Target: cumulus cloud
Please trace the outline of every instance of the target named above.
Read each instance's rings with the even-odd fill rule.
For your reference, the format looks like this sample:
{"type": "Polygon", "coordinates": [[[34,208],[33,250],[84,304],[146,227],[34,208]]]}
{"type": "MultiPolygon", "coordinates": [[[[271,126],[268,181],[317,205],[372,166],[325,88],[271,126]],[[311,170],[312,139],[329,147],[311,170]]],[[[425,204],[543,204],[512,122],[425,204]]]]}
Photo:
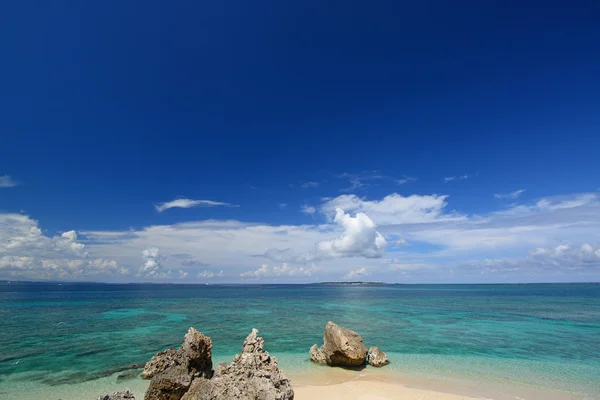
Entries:
{"type": "Polygon", "coordinates": [[[336,209],[340,208],[348,212],[361,212],[367,214],[377,225],[407,224],[436,222],[452,220],[463,220],[467,217],[453,212],[443,212],[447,204],[446,200],[449,196],[441,195],[412,195],[407,197],[394,193],[384,197],[383,199],[370,201],[359,197],[355,195],[342,195],[326,201],[320,209],[327,216],[334,215],[336,209]]]}
{"type": "Polygon", "coordinates": [[[3,175],[5,176],[0,176],[0,188],[5,188],[17,186],[17,183],[8,175],[3,175]]]}
{"type": "Polygon", "coordinates": [[[377,258],[383,255],[387,246],[387,242],[383,236],[376,230],[376,226],[372,220],[364,213],[357,213],[355,217],[345,213],[342,209],[338,208],[333,222],[340,226],[343,230],[342,234],[337,239],[320,241],[315,244],[314,250],[303,253],[299,253],[289,248],[281,250],[277,249],[270,249],[265,252],[264,256],[275,261],[282,261],[301,264],[330,259],[349,257],[354,257],[377,258]]]}
{"type": "Polygon", "coordinates": [[[208,270],[204,270],[199,273],[198,272],[197,278],[202,279],[211,279],[215,277],[221,277],[224,275],[224,271],[222,270],[217,273],[208,270]]]}
{"type": "Polygon", "coordinates": [[[267,277],[273,277],[286,276],[290,277],[299,276],[303,276],[307,277],[311,275],[319,269],[314,265],[310,267],[297,267],[295,268],[291,267],[286,263],[282,263],[281,266],[275,266],[269,267],[269,264],[263,264],[260,268],[242,273],[239,275],[243,278],[256,277],[254,278],[267,277]]]}
{"type": "Polygon", "coordinates": [[[195,200],[184,198],[158,204],[155,207],[158,212],[162,212],[168,209],[173,208],[181,208],[204,207],[214,207],[219,206],[238,207],[235,205],[228,203],[209,200],[195,200]]]}
{"type": "Polygon", "coordinates": [[[46,236],[38,226],[38,222],[25,215],[17,214],[0,214],[0,276],[15,278],[34,279],[85,279],[89,277],[97,277],[105,274],[122,275],[130,274],[126,267],[119,266],[115,260],[90,257],[84,244],[79,242],[78,234],[72,230],[56,236],[46,236]]]}
{"type": "Polygon", "coordinates": [[[52,253],[59,255],[72,257],[75,256],[81,257],[86,255],[85,250],[85,245],[78,242],[78,237],[76,231],[68,231],[63,233],[59,236],[49,237],[43,234],[42,230],[38,227],[38,222],[29,218],[28,216],[19,214],[0,214],[0,253],[5,254],[9,254],[22,255],[17,253],[21,253],[30,256],[40,256],[52,253]]]}
{"type": "MultiPolygon", "coordinates": [[[[146,260],[139,257],[145,249],[152,247],[161,248],[155,261],[161,264],[160,272],[168,276],[170,268],[183,268],[194,277],[210,263],[209,271],[225,270],[230,278],[246,271],[256,272],[257,252],[277,265],[326,265],[319,274],[322,279],[336,279],[352,269],[366,268],[371,272],[388,272],[391,280],[405,272],[429,281],[444,281],[444,266],[454,267],[468,260],[481,263],[485,260],[501,260],[507,253],[519,258],[518,262],[528,259],[529,249],[554,249],[559,243],[600,243],[600,204],[597,193],[581,193],[570,195],[544,198],[511,206],[503,210],[469,216],[448,210],[447,196],[401,196],[394,194],[379,199],[366,199],[348,195],[325,199],[318,210],[327,216],[325,223],[300,225],[274,225],[226,220],[209,220],[150,226],[135,230],[66,232],[45,236],[36,222],[19,213],[0,216],[0,256],[3,267],[0,274],[7,277],[14,273],[37,279],[58,279],[60,270],[70,279],[84,280],[96,271],[104,271],[98,266],[106,265],[104,280],[130,281],[146,260]],[[359,213],[366,214],[387,242],[395,244],[394,253],[403,260],[397,270],[389,271],[390,265],[382,266],[381,259],[367,258],[365,254],[379,254],[375,234],[364,250],[350,251],[352,246],[334,246],[332,242],[347,243],[342,238],[347,230],[343,225],[334,221],[337,213],[334,206],[343,205],[349,208],[339,207],[353,217],[359,213]],[[414,264],[428,264],[436,267],[411,270],[414,264]],[[122,268],[129,269],[133,275],[122,275],[122,268]],[[400,248],[402,238],[411,244],[400,248]]],[[[481,268],[454,268],[454,282],[474,270],[473,281],[479,281],[481,268]]],[[[562,267],[553,267],[547,262],[545,269],[529,269],[538,276],[549,276],[551,269],[569,271],[562,267]]],[[[523,265],[512,265],[507,268],[521,268],[510,273],[519,274],[525,271],[523,265]]],[[[181,274],[174,269],[171,278],[175,279],[181,274]]],[[[361,249],[362,239],[353,241],[361,249]]],[[[491,271],[495,267],[489,266],[482,271],[491,271]]],[[[362,224],[361,232],[369,231],[362,224]]],[[[596,270],[596,278],[600,277],[600,270],[596,270]]]]}
{"type": "Polygon", "coordinates": [[[148,247],[142,251],[143,264],[138,272],[138,276],[155,277],[159,277],[161,266],[159,259],[159,249],[156,247],[148,247]]]}
{"type": "Polygon", "coordinates": [[[349,280],[355,279],[362,276],[366,276],[370,275],[366,268],[363,267],[358,269],[352,270],[342,278],[347,279],[351,279],[349,280]]]}
{"type": "Polygon", "coordinates": [[[509,193],[503,194],[494,194],[494,197],[498,199],[516,199],[520,197],[523,192],[524,194],[525,190],[526,189],[521,189],[509,193]]]}
{"type": "Polygon", "coordinates": [[[351,257],[360,256],[368,258],[375,258],[382,257],[385,251],[388,242],[385,239],[376,229],[375,223],[364,213],[357,213],[355,217],[345,213],[341,208],[337,208],[334,222],[344,228],[344,233],[337,239],[330,241],[323,241],[317,244],[317,255],[321,258],[330,258],[351,257]]]}
{"type": "Polygon", "coordinates": [[[585,243],[580,246],[572,246],[569,244],[564,244],[558,245],[552,248],[537,248],[530,252],[530,262],[548,266],[556,266],[574,269],[583,268],[600,268],[600,245],[585,243]]]}
{"type": "Polygon", "coordinates": [[[316,211],[315,207],[314,207],[307,205],[302,205],[300,209],[301,212],[308,215],[314,215],[316,211]]]}

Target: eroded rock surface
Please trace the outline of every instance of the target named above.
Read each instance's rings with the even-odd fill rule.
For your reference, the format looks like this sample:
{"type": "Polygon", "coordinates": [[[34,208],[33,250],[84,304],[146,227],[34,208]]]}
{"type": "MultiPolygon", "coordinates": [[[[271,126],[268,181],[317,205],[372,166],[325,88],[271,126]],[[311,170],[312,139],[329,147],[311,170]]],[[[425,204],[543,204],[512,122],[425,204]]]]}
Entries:
{"type": "Polygon", "coordinates": [[[144,400],[180,400],[189,389],[193,380],[202,377],[209,378],[213,375],[212,364],[212,343],[211,339],[191,327],[184,338],[184,342],[179,350],[170,349],[156,354],[146,365],[142,377],[152,378],[144,400]]]}
{"type": "Polygon", "coordinates": [[[190,328],[181,349],[176,351],[172,349],[156,354],[146,366],[146,376],[152,376],[152,380],[145,396],[145,400],[225,400],[233,399],[246,400],[293,400],[294,394],[290,381],[279,368],[275,359],[264,348],[264,339],[258,336],[256,329],[245,339],[241,353],[235,356],[232,362],[219,364],[213,374],[211,354],[212,343],[210,339],[199,332],[190,328]]]}
{"type": "Polygon", "coordinates": [[[325,365],[327,364],[325,353],[322,350],[317,344],[314,344],[310,349],[310,360],[318,364],[325,365]]]}
{"type": "Polygon", "coordinates": [[[142,378],[149,379],[165,371],[169,368],[176,366],[183,366],[189,370],[191,374],[199,374],[209,378],[212,374],[212,342],[210,338],[204,335],[193,328],[190,328],[184,338],[184,342],[179,350],[171,349],[155,354],[150,361],[146,364],[142,373],[142,378]]]}
{"type": "Polygon", "coordinates": [[[194,380],[191,392],[198,393],[188,397],[184,400],[223,400],[230,399],[253,400],[290,400],[294,398],[294,393],[290,382],[279,368],[275,358],[270,356],[268,352],[264,350],[264,339],[257,335],[258,331],[254,328],[251,334],[244,340],[242,353],[235,356],[231,363],[224,363],[217,366],[213,378],[209,380],[205,379],[194,380]]]}
{"type": "Polygon", "coordinates": [[[390,363],[385,352],[381,351],[378,347],[372,346],[368,349],[368,354],[367,358],[368,362],[371,366],[378,367],[382,367],[390,363]]]}
{"type": "Polygon", "coordinates": [[[367,354],[367,349],[364,344],[361,336],[357,333],[349,329],[340,326],[330,321],[326,325],[324,336],[324,343],[320,350],[324,353],[326,362],[330,366],[346,366],[351,367],[360,366],[365,363],[367,354]]]}

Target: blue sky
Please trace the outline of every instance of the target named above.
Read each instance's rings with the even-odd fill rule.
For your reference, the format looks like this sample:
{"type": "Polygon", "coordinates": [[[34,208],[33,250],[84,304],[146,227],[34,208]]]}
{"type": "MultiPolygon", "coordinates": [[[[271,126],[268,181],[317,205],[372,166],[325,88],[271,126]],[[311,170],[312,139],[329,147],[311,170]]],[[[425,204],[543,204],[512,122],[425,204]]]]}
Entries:
{"type": "Polygon", "coordinates": [[[394,282],[498,282],[599,280],[600,276],[600,192],[598,150],[600,146],[600,10],[595,2],[511,2],[498,4],[475,2],[292,2],[136,2],[9,1],[0,8],[1,155],[0,160],[0,278],[124,281],[227,282],[301,282],[336,279],[364,279],[394,282]]]}

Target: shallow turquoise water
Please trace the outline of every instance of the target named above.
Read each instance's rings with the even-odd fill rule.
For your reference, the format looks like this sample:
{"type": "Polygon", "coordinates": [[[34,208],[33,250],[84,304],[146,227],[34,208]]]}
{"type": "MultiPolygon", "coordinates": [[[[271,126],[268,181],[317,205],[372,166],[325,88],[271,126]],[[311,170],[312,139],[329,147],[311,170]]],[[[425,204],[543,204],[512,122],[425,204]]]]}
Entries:
{"type": "Polygon", "coordinates": [[[239,352],[243,339],[254,326],[260,330],[269,351],[277,356],[282,366],[289,369],[311,369],[307,353],[312,344],[321,343],[324,326],[329,319],[359,332],[367,345],[376,345],[390,353],[393,362],[389,369],[409,374],[470,380],[491,379],[529,385],[536,385],[582,394],[582,398],[600,398],[600,284],[518,285],[388,285],[384,286],[242,285],[220,286],[186,285],[20,284],[0,283],[0,398],[21,381],[38,382],[51,394],[53,387],[90,381],[109,375],[123,367],[136,363],[143,364],[157,351],[180,344],[188,327],[193,326],[213,338],[215,359],[224,360],[239,352]]]}

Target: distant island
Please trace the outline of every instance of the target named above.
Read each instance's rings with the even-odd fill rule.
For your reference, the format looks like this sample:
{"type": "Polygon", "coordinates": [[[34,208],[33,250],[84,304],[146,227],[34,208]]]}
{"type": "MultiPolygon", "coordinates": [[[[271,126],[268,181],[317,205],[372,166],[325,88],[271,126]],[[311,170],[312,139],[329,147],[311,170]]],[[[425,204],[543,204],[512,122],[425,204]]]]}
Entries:
{"type": "Polygon", "coordinates": [[[321,285],[384,285],[387,283],[381,282],[369,282],[356,281],[352,282],[319,282],[314,284],[321,285]]]}

